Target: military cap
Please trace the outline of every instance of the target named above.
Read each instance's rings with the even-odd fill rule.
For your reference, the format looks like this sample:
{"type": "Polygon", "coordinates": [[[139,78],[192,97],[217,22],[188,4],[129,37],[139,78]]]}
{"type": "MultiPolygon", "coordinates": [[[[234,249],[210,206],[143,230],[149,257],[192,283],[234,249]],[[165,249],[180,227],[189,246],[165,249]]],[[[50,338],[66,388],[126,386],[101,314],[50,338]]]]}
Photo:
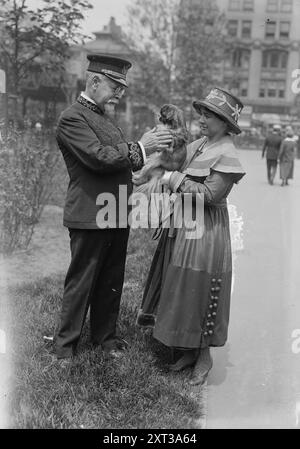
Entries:
{"type": "Polygon", "coordinates": [[[89,65],[87,69],[89,71],[103,74],[123,86],[127,87],[126,79],[126,75],[128,71],[132,65],[129,61],[114,56],[102,54],[90,54],[86,56],[89,61],[89,65]]]}

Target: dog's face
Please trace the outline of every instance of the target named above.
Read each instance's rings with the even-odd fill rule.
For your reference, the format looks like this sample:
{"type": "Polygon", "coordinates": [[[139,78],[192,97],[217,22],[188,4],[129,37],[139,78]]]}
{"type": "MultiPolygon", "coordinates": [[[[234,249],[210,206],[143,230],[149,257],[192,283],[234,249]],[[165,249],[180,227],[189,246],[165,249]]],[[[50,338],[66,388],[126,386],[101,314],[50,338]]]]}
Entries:
{"type": "Polygon", "coordinates": [[[186,128],[185,118],[182,110],[180,109],[176,106],[172,104],[167,104],[163,105],[160,111],[160,116],[159,121],[162,123],[166,125],[171,129],[186,128]]]}
{"type": "Polygon", "coordinates": [[[160,126],[165,126],[172,132],[173,138],[173,145],[174,149],[181,146],[188,141],[188,133],[187,129],[184,115],[183,111],[176,106],[172,104],[166,104],[162,106],[160,112],[160,116],[159,120],[161,124],[160,126]]]}

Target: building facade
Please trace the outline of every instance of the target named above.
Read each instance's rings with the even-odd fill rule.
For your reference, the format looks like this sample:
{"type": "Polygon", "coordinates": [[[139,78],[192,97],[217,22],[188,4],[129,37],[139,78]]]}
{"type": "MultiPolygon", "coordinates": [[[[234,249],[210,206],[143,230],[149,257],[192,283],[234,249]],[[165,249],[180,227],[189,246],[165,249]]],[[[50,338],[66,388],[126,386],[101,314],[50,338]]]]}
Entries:
{"type": "Polygon", "coordinates": [[[299,110],[299,97],[292,89],[294,71],[300,68],[300,0],[217,0],[220,10],[224,12],[227,20],[227,29],[226,38],[228,50],[228,58],[224,58],[223,71],[222,75],[224,86],[235,91],[240,97],[255,120],[265,120],[270,122],[295,122],[300,119],[299,110]]]}

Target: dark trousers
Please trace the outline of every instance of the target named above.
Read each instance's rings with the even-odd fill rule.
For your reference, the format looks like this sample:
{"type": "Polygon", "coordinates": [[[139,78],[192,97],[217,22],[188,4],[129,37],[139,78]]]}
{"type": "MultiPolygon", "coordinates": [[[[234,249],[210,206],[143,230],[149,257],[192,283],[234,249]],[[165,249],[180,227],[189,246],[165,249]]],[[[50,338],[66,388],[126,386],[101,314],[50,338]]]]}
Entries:
{"type": "Polygon", "coordinates": [[[267,165],[267,172],[268,182],[271,184],[273,184],[277,169],[277,160],[275,159],[266,159],[267,165]]]}
{"type": "Polygon", "coordinates": [[[90,325],[92,342],[97,345],[108,346],[113,340],[116,334],[116,325],[118,317],[123,284],[129,229],[87,230],[69,229],[71,253],[71,263],[65,279],[64,293],[62,302],[61,321],[55,340],[56,353],[59,358],[72,356],[76,349],[89,307],[90,307],[90,325]]]}

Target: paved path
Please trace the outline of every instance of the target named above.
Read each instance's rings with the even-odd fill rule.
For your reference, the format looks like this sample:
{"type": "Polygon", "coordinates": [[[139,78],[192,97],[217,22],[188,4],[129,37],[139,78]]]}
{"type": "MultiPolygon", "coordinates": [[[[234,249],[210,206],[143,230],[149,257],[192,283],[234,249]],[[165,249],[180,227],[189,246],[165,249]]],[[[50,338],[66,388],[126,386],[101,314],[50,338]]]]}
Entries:
{"type": "Polygon", "coordinates": [[[266,169],[258,151],[241,151],[241,158],[247,172],[246,176],[230,195],[230,203],[234,205],[237,217],[243,224],[242,240],[235,254],[235,277],[228,344],[221,348],[213,349],[214,366],[208,379],[207,394],[207,428],[300,428],[300,253],[300,160],[296,160],[295,179],[289,187],[281,187],[278,177],[274,186],[269,186],[266,181],[266,169]]]}

